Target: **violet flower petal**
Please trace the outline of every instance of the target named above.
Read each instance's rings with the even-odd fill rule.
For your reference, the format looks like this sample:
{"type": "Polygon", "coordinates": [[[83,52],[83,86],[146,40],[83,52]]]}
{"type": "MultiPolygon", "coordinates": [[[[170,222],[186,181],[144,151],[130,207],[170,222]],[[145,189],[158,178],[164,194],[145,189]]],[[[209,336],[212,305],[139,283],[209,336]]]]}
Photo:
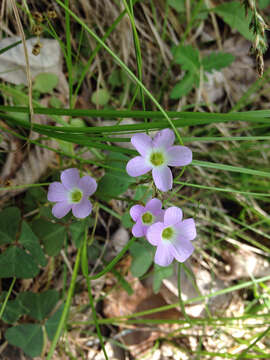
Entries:
{"type": "Polygon", "coordinates": [[[60,176],[62,183],[68,190],[72,190],[75,186],[76,188],[80,179],[79,173],[78,169],[74,168],[69,168],[71,169],[67,169],[61,172],[61,176],[60,176]]]}
{"type": "Polygon", "coordinates": [[[134,135],[133,135],[131,139],[131,142],[136,149],[142,156],[146,156],[147,152],[152,148],[152,138],[144,133],[139,133],[134,135]]]}
{"type": "Polygon", "coordinates": [[[132,229],[132,233],[134,237],[141,237],[145,235],[144,227],[140,220],[138,220],[136,224],[133,225],[132,229]]]}
{"type": "Polygon", "coordinates": [[[163,129],[157,133],[153,140],[153,143],[155,147],[162,147],[167,148],[173,145],[175,139],[175,135],[173,131],[170,129],[163,129]]]}
{"type": "Polygon", "coordinates": [[[70,204],[66,201],[61,201],[59,202],[58,202],[53,206],[52,211],[53,215],[57,218],[61,218],[65,216],[71,209],[72,208],[72,204],[70,204]]]}
{"type": "Polygon", "coordinates": [[[144,211],[144,207],[141,205],[135,205],[130,208],[130,215],[132,219],[132,220],[136,222],[142,214],[144,211]]]}
{"type": "Polygon", "coordinates": [[[158,212],[162,209],[162,203],[159,199],[155,198],[154,198],[147,202],[147,203],[145,207],[145,210],[148,211],[152,212],[154,214],[158,212]]]}
{"type": "Polygon", "coordinates": [[[96,188],[97,190],[97,185],[96,181],[92,177],[87,175],[79,179],[77,186],[77,187],[83,191],[83,195],[85,196],[89,196],[96,192],[96,188]]]}
{"type": "Polygon", "coordinates": [[[186,261],[188,257],[190,257],[194,250],[194,248],[191,242],[185,239],[178,240],[171,244],[171,253],[175,258],[177,261],[182,262],[186,261]]]}
{"type": "Polygon", "coordinates": [[[162,240],[161,235],[163,230],[165,227],[163,223],[161,222],[157,222],[153,224],[147,229],[146,236],[147,239],[152,245],[157,246],[162,240]]]}
{"type": "Polygon", "coordinates": [[[48,201],[56,202],[59,201],[67,201],[68,199],[68,190],[64,187],[62,183],[58,182],[54,182],[49,185],[48,193],[47,195],[48,201]]]}
{"type": "Polygon", "coordinates": [[[184,146],[172,146],[167,150],[168,164],[170,166],[184,166],[190,164],[192,161],[192,152],[188,147],[184,146]]]}
{"type": "Polygon", "coordinates": [[[165,209],[164,220],[164,224],[167,225],[173,225],[179,223],[182,219],[183,214],[181,209],[177,207],[171,207],[166,210],[165,209]]]}
{"type": "Polygon", "coordinates": [[[172,189],[172,182],[173,182],[171,170],[166,166],[161,167],[153,168],[152,173],[152,177],[153,175],[154,182],[157,188],[162,191],[165,192],[172,189]]]}
{"type": "Polygon", "coordinates": [[[154,261],[157,264],[161,266],[167,266],[171,264],[174,258],[171,249],[172,245],[168,243],[169,244],[164,244],[161,242],[158,246],[155,254],[154,261]]]}
{"type": "Polygon", "coordinates": [[[196,229],[195,222],[193,218],[189,218],[184,220],[175,226],[175,227],[178,231],[178,233],[181,239],[183,238],[187,240],[194,240],[197,234],[196,233],[196,229]]]}
{"type": "Polygon", "coordinates": [[[83,197],[85,198],[82,198],[81,202],[77,204],[73,204],[72,207],[72,212],[75,217],[80,218],[84,218],[91,214],[92,209],[92,205],[88,199],[86,198],[88,197],[83,197]]]}
{"type": "Polygon", "coordinates": [[[140,156],[138,156],[128,161],[126,168],[128,175],[135,177],[142,175],[146,173],[152,169],[146,162],[144,158],[140,156]]]}

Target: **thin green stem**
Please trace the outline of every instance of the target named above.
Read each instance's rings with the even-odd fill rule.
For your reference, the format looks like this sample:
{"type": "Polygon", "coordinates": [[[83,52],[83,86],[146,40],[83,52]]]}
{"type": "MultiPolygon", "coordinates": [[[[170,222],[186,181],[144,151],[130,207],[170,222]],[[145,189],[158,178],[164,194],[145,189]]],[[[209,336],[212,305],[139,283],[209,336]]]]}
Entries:
{"type": "Polygon", "coordinates": [[[62,331],[65,325],[68,315],[71,304],[71,302],[75,287],[81,259],[81,248],[79,248],[76,258],[71,280],[71,284],[70,284],[68,292],[66,301],[57,329],[50,347],[49,353],[48,354],[46,360],[50,360],[52,358],[54,351],[56,347],[62,331]]]}
{"type": "Polygon", "coordinates": [[[163,108],[146,87],[124,63],[102,40],[102,39],[93,32],[79,17],[68,8],[66,6],[62,1],[58,0],[55,1],[63,8],[83,27],[112,57],[119,65],[130,77],[130,78],[142,88],[146,95],[147,95],[160,111],[168,122],[174,131],[178,139],[180,144],[183,144],[181,137],[175,126],[163,108]]]}
{"type": "Polygon", "coordinates": [[[87,238],[88,228],[86,227],[84,236],[84,240],[82,252],[82,259],[81,257],[82,265],[82,271],[85,278],[87,282],[88,294],[90,306],[91,306],[94,323],[96,328],[99,340],[106,360],[108,360],[108,356],[104,345],[103,338],[101,333],[99,324],[93,298],[91,286],[91,281],[89,276],[88,263],[89,265],[88,256],[88,250],[87,252],[88,247],[88,243],[87,238]]]}
{"type": "Polygon", "coordinates": [[[13,288],[16,281],[16,277],[13,278],[8,291],[3,303],[1,307],[0,314],[0,320],[2,317],[7,304],[9,298],[11,294],[13,288]]]}
{"type": "Polygon", "coordinates": [[[65,21],[66,29],[65,27],[66,35],[66,50],[67,58],[66,56],[68,73],[69,91],[69,107],[72,108],[72,103],[73,83],[72,64],[72,60],[71,41],[70,20],[70,14],[66,9],[69,9],[69,0],[65,0],[65,8],[66,6],[65,12],[65,21]]]}

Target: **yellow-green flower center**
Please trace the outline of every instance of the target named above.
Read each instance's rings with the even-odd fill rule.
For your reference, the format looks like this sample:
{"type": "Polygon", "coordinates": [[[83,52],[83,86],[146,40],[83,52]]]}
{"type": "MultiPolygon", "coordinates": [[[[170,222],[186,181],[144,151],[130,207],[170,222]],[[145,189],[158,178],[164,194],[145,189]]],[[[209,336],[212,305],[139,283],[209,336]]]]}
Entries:
{"type": "Polygon", "coordinates": [[[152,214],[153,213],[147,212],[143,214],[142,217],[142,223],[145,225],[151,225],[153,223],[154,217],[152,214]]]}
{"type": "Polygon", "coordinates": [[[70,195],[70,198],[72,203],[79,203],[81,200],[83,196],[83,192],[79,189],[76,189],[72,190],[72,191],[70,195]]]}
{"type": "Polygon", "coordinates": [[[174,231],[172,227],[169,227],[165,228],[162,232],[162,239],[167,240],[171,240],[174,234],[174,231]]]}
{"type": "Polygon", "coordinates": [[[164,156],[162,152],[153,152],[150,156],[150,161],[152,165],[157,166],[163,165],[165,161],[164,156]]]}

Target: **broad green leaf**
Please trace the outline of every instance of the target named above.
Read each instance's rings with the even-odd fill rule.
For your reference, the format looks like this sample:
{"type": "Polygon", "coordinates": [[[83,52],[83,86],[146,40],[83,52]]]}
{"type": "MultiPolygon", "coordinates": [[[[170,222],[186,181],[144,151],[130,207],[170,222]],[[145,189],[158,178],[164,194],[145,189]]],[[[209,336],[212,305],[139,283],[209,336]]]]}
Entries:
{"type": "Polygon", "coordinates": [[[249,40],[253,40],[254,36],[252,32],[249,28],[250,21],[251,17],[251,13],[249,12],[247,17],[245,16],[245,12],[244,8],[239,1],[231,1],[230,2],[226,2],[218,6],[213,9],[219,16],[223,18],[224,22],[225,22],[233,29],[235,29],[239,31],[243,36],[249,40]]]}
{"type": "Polygon", "coordinates": [[[16,207],[10,207],[5,209],[0,212],[0,245],[10,243],[15,241],[15,239],[19,224],[20,220],[20,210],[16,207]]]}
{"type": "Polygon", "coordinates": [[[52,341],[54,337],[56,331],[62,314],[64,308],[64,304],[62,304],[56,312],[46,321],[45,325],[46,331],[48,335],[49,340],[52,341]]]}
{"type": "Polygon", "coordinates": [[[135,179],[129,176],[126,172],[125,167],[126,169],[126,164],[129,159],[128,157],[122,154],[118,153],[111,153],[107,159],[107,164],[113,169],[109,169],[104,176],[99,182],[98,190],[95,194],[97,197],[103,200],[108,200],[112,198],[120,195],[128,189],[130,184],[136,181],[135,179]]]}
{"type": "Polygon", "coordinates": [[[126,228],[131,228],[133,225],[133,223],[129,213],[129,211],[128,211],[124,213],[122,217],[122,225],[126,228]]]}
{"type": "Polygon", "coordinates": [[[198,50],[193,47],[190,45],[180,45],[178,46],[173,48],[172,51],[174,58],[175,63],[182,65],[182,69],[188,71],[190,71],[195,77],[195,75],[199,76],[200,65],[200,61],[199,54],[198,50]]]}
{"type": "Polygon", "coordinates": [[[154,247],[149,244],[146,240],[141,240],[143,241],[133,243],[130,248],[131,256],[132,254],[132,259],[131,272],[134,277],[139,277],[145,274],[150,267],[152,263],[153,259],[153,255],[154,247]]]}
{"type": "Polygon", "coordinates": [[[172,276],[173,272],[173,264],[172,264],[167,267],[162,267],[156,264],[155,263],[154,270],[153,285],[153,289],[154,293],[158,293],[160,289],[161,283],[162,285],[162,280],[171,276],[172,276]]]}
{"type": "Polygon", "coordinates": [[[7,278],[11,277],[24,278],[32,278],[38,274],[39,269],[33,259],[33,257],[28,254],[23,250],[16,246],[10,247],[4,252],[0,255],[0,278],[7,278]]]}
{"type": "Polygon", "coordinates": [[[109,92],[105,89],[100,89],[96,91],[92,94],[91,101],[96,105],[103,106],[107,104],[110,98],[110,96],[109,92]]]}
{"type": "Polygon", "coordinates": [[[168,0],[168,4],[178,12],[185,12],[186,8],[185,7],[185,0],[168,0]]]}
{"type": "Polygon", "coordinates": [[[115,69],[110,75],[108,79],[109,84],[113,86],[121,86],[123,82],[123,80],[121,74],[121,70],[115,69]]]}
{"type": "Polygon", "coordinates": [[[16,346],[22,349],[25,353],[25,354],[34,358],[40,355],[42,351],[43,347],[43,334],[41,326],[36,324],[25,324],[9,328],[5,333],[5,337],[9,344],[16,346]]]}
{"type": "Polygon", "coordinates": [[[49,256],[53,256],[58,255],[63,245],[66,234],[66,230],[64,226],[41,219],[37,219],[39,220],[34,221],[32,225],[32,228],[35,233],[42,241],[46,252],[49,256]]]}
{"type": "MultiPolygon", "coordinates": [[[[20,307],[18,299],[14,300],[9,300],[6,305],[4,312],[2,316],[2,320],[7,323],[10,324],[12,324],[16,322],[23,313],[22,309],[20,307]]],[[[0,306],[1,307],[3,304],[0,305],[0,306]]]]}
{"type": "Polygon", "coordinates": [[[58,83],[58,76],[52,73],[42,73],[38,75],[37,75],[34,80],[33,90],[39,91],[41,93],[51,93],[58,83]]]}
{"type": "Polygon", "coordinates": [[[47,317],[52,311],[56,305],[59,299],[59,293],[55,290],[50,290],[40,293],[25,292],[20,294],[18,298],[22,308],[26,310],[29,315],[33,318],[40,321],[47,317]]]}
{"type": "Polygon", "coordinates": [[[23,245],[31,254],[36,262],[42,266],[45,266],[47,262],[42,249],[40,245],[39,241],[37,237],[33,232],[29,225],[24,221],[22,223],[21,234],[19,239],[19,243],[23,245]]]}
{"type": "Polygon", "coordinates": [[[235,59],[235,57],[231,54],[229,53],[225,53],[219,52],[217,53],[212,53],[208,56],[207,56],[202,59],[202,64],[205,72],[210,72],[213,70],[219,70],[230,65],[235,59]]]}
{"type": "Polygon", "coordinates": [[[187,72],[181,80],[182,81],[178,82],[172,90],[170,96],[171,99],[178,99],[185,95],[187,95],[192,89],[196,79],[195,78],[192,73],[188,72],[187,72]]]}

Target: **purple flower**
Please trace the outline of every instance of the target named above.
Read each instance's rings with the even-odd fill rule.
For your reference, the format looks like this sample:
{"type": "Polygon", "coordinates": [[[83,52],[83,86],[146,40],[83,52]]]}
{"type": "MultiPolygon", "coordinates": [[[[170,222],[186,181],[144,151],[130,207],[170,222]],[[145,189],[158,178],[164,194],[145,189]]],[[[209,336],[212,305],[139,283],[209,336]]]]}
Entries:
{"type": "Polygon", "coordinates": [[[156,187],[160,190],[164,192],[172,189],[172,182],[173,182],[171,170],[168,166],[184,166],[192,162],[192,152],[188,147],[182,146],[173,146],[175,138],[174,132],[169,129],[164,129],[156,134],[153,140],[144,133],[133,135],[131,139],[132,144],[140,154],[142,156],[137,156],[129,161],[126,168],[127,173],[132,177],[136,177],[144,174],[152,170],[152,174],[156,187]]]}
{"type": "Polygon", "coordinates": [[[182,220],[182,210],[177,207],[170,207],[165,212],[163,222],[158,222],[150,226],[147,231],[146,236],[147,239],[152,245],[157,246],[156,254],[154,259],[155,263],[161,266],[167,266],[175,259],[180,262],[184,262],[193,252],[194,248],[190,241],[196,237],[196,229],[194,219],[191,218],[182,220]]]}
{"type": "Polygon", "coordinates": [[[149,200],[145,206],[140,205],[136,205],[132,206],[130,210],[130,214],[132,218],[136,223],[132,229],[132,234],[136,237],[140,237],[145,236],[148,228],[153,224],[158,221],[163,221],[164,210],[162,210],[162,205],[161,201],[156,198],[149,200]]]}
{"type": "Polygon", "coordinates": [[[49,201],[56,202],[52,209],[52,212],[55,217],[60,218],[64,217],[71,209],[73,214],[76,218],[85,218],[90,214],[92,210],[92,206],[88,198],[91,195],[95,192],[97,188],[97,184],[95,180],[90,176],[85,176],[80,178],[78,169],[74,168],[70,168],[72,169],[67,169],[61,172],[61,182],[54,182],[50,184],[48,193],[47,197],[49,201]]]}

